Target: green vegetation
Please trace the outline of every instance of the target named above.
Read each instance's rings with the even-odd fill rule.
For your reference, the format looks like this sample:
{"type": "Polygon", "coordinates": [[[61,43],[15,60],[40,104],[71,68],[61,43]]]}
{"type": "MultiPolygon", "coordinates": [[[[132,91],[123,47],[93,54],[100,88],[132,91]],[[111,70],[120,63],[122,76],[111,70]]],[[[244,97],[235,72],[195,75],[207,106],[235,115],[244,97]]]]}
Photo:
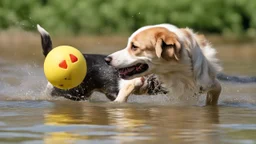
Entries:
{"type": "Polygon", "coordinates": [[[0,0],[0,29],[19,28],[27,30],[35,30],[35,25],[38,23],[54,34],[125,34],[130,33],[140,27],[146,25],[161,23],[171,23],[179,26],[180,27],[190,27],[198,31],[210,33],[240,35],[240,34],[252,36],[256,35],[256,0],[179,0],[175,1],[169,0],[0,0]]]}

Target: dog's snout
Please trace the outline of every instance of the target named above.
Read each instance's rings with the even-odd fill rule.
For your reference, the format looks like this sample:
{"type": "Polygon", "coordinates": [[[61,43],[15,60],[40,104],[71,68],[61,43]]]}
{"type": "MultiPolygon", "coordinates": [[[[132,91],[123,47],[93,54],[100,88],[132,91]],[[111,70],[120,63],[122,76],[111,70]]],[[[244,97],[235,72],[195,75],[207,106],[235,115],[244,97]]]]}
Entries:
{"type": "Polygon", "coordinates": [[[109,66],[112,60],[112,57],[109,56],[105,58],[105,61],[109,66]]]}

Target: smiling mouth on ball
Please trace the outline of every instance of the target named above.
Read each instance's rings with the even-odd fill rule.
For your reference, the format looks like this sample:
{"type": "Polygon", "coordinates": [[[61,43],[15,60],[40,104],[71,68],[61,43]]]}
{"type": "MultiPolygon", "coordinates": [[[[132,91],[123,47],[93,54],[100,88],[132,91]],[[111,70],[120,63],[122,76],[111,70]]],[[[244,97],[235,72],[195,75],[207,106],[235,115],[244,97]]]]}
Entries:
{"type": "Polygon", "coordinates": [[[139,74],[145,72],[147,70],[148,70],[149,67],[148,64],[139,63],[135,65],[129,67],[123,68],[118,69],[119,75],[121,78],[126,79],[136,74],[139,74]]]}

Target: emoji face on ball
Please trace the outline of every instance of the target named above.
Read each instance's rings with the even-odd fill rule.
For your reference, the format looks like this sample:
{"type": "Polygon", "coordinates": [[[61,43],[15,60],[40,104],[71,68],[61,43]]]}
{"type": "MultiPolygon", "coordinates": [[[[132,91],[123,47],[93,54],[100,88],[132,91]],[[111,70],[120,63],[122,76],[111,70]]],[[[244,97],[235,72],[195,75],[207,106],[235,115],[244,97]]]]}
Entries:
{"type": "Polygon", "coordinates": [[[86,65],[86,61],[84,57],[81,52],[74,48],[70,46],[60,46],[53,49],[53,50],[49,52],[45,59],[44,66],[44,72],[47,79],[52,85],[58,88],[63,89],[70,89],[75,87],[82,83],[82,82],[86,75],[87,69],[86,65]]]}

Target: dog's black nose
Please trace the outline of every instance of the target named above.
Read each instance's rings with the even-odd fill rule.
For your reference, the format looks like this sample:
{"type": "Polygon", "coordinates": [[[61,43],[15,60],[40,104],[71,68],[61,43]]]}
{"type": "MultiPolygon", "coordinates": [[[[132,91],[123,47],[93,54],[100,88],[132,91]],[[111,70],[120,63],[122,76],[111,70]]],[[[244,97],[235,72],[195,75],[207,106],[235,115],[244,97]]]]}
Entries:
{"type": "Polygon", "coordinates": [[[112,57],[109,56],[105,58],[105,61],[109,66],[112,60],[112,57]]]}

